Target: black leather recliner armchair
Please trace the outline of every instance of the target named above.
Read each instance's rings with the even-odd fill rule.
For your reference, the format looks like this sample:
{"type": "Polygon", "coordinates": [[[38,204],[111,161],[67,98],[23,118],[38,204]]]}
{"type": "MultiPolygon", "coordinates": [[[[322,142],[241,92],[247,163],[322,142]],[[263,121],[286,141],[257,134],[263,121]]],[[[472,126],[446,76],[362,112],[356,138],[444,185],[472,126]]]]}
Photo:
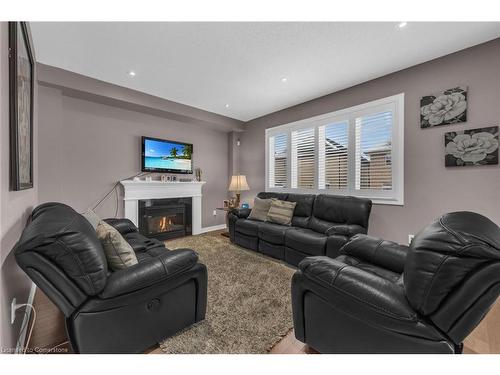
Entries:
{"type": "Polygon", "coordinates": [[[105,255],[95,231],[88,221],[70,207],[59,203],[46,203],[34,209],[29,222],[15,248],[15,256],[18,263],[34,282],[60,309],[66,317],[67,334],[74,351],[78,353],[139,353],[167,337],[192,324],[204,319],[207,299],[207,271],[205,265],[198,263],[198,255],[191,249],[167,250],[162,242],[142,236],[131,222],[125,219],[111,219],[105,220],[117,229],[131,245],[136,253],[139,263],[125,269],[113,272],[108,269],[105,255]]]}
{"type": "Polygon", "coordinates": [[[323,353],[461,353],[462,342],[484,317],[500,293],[500,229],[496,224],[481,215],[469,212],[455,212],[443,216],[417,234],[409,247],[363,235],[357,235],[341,249],[342,255],[334,259],[326,257],[310,257],[301,262],[292,282],[293,315],[296,338],[323,353]]]}

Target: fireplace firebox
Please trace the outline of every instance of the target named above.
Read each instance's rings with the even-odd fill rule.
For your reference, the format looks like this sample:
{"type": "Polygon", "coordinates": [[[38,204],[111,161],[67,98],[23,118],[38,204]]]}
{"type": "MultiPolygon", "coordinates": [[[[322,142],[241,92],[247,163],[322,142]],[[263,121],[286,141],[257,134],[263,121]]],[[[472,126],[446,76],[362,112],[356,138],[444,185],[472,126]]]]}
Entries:
{"type": "Polygon", "coordinates": [[[175,198],[171,199],[161,199],[139,200],[139,232],[147,237],[163,240],[190,235],[192,232],[191,209],[191,198],[175,198]]]}

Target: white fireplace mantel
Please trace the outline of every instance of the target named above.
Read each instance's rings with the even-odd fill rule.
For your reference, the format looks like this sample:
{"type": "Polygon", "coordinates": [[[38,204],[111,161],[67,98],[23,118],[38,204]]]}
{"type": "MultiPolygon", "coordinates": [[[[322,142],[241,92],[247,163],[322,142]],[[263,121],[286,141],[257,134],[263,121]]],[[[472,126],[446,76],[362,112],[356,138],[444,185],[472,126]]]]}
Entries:
{"type": "Polygon", "coordinates": [[[174,198],[183,198],[192,197],[192,235],[201,233],[202,203],[202,187],[206,182],[202,181],[198,182],[175,182],[123,180],[119,182],[124,186],[124,199],[125,217],[132,221],[138,227],[138,216],[139,200],[174,198]]]}

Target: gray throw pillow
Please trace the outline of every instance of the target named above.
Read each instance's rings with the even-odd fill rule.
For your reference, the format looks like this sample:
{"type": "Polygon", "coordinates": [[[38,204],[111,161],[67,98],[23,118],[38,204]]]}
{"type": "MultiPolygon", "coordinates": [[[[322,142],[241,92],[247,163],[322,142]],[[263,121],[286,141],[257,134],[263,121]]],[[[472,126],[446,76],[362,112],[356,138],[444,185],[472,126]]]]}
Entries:
{"type": "Polygon", "coordinates": [[[82,214],[83,217],[89,221],[93,228],[95,229],[96,231],[98,226],[101,221],[101,218],[91,209],[89,209],[83,213],[82,214]]]}
{"type": "Polygon", "coordinates": [[[256,197],[254,200],[254,205],[252,209],[248,218],[250,219],[262,221],[266,221],[267,216],[269,210],[271,206],[271,202],[276,199],[273,198],[269,199],[263,199],[256,197]]]}
{"type": "Polygon", "coordinates": [[[267,221],[283,225],[291,225],[291,223],[295,207],[297,203],[293,202],[277,200],[272,200],[271,206],[267,215],[267,221]]]}
{"type": "Polygon", "coordinates": [[[98,237],[100,241],[106,256],[109,268],[114,271],[124,269],[138,263],[138,261],[134,251],[130,245],[115,228],[103,221],[100,221],[96,231],[98,237]]]}

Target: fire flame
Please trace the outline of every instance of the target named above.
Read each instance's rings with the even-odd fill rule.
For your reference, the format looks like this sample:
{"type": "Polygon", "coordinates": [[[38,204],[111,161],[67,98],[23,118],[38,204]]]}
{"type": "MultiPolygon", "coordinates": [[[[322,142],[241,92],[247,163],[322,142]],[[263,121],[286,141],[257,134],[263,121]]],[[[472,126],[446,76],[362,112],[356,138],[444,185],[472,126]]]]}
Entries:
{"type": "Polygon", "coordinates": [[[159,223],[159,231],[162,232],[167,231],[168,228],[173,224],[171,219],[166,217],[162,217],[159,223]]]}

